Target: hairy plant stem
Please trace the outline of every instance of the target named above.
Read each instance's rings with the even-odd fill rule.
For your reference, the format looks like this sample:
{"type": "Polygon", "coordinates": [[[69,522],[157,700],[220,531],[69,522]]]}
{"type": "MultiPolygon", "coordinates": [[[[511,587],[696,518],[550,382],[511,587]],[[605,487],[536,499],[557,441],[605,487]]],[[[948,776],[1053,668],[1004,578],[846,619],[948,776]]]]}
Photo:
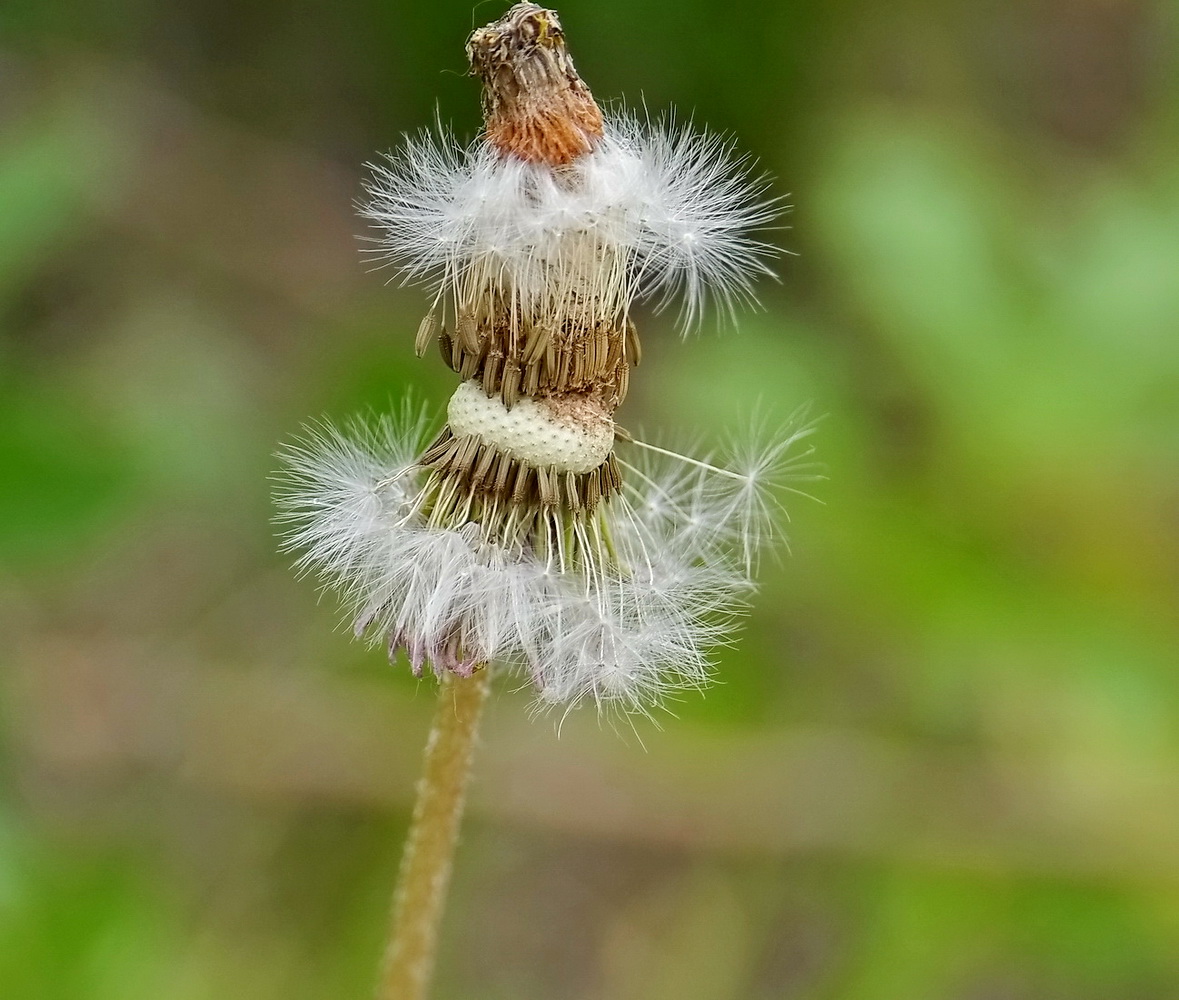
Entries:
{"type": "Polygon", "coordinates": [[[434,968],[439,928],[448,888],[480,716],[490,688],[489,670],[483,667],[467,678],[443,673],[434,719],[425,750],[423,773],[417,787],[417,797],[401,864],[394,899],[392,927],[383,963],[377,1000],[425,1000],[434,968]]]}

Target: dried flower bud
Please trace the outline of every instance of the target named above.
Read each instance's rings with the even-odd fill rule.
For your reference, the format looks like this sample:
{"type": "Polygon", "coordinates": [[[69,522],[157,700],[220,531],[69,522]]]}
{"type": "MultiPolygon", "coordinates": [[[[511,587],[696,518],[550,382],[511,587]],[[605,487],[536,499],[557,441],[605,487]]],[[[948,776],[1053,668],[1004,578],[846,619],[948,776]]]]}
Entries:
{"type": "Polygon", "coordinates": [[[567,164],[591,150],[603,134],[603,117],[589,90],[581,80],[566,49],[563,32],[555,12],[527,2],[512,7],[502,19],[474,32],[466,44],[472,71],[484,84],[483,104],[487,142],[504,154],[555,167],[567,164]]]}

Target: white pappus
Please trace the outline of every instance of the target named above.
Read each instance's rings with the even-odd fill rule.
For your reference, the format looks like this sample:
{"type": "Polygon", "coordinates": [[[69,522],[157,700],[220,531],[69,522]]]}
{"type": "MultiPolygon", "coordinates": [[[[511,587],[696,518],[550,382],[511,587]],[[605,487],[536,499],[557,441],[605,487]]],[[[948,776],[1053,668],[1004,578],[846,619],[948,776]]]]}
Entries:
{"type": "Polygon", "coordinates": [[[634,298],[653,296],[661,307],[678,298],[684,330],[696,327],[713,300],[731,317],[737,306],[755,303],[753,280],[774,274],[768,262],[781,251],[756,235],[783,213],[782,198],[767,196],[768,179],[752,172],[747,158],[733,155],[732,144],[716,134],[676,122],[673,116],[655,120],[624,112],[605,116],[603,136],[590,152],[557,172],[547,165],[504,156],[481,139],[465,147],[443,128],[409,137],[380,164],[373,164],[361,213],[380,233],[368,253],[376,260],[394,267],[409,281],[424,280],[437,290],[460,299],[471,271],[502,275],[519,287],[545,287],[544,276],[575,238],[598,249],[599,278],[619,283],[614,294],[628,305],[634,298]],[[599,267],[602,254],[615,255],[624,265],[621,273],[599,267]]]}
{"type": "Polygon", "coordinates": [[[543,703],[572,705],[589,699],[601,706],[646,713],[675,691],[702,687],[710,676],[709,650],[728,635],[751,592],[755,556],[772,534],[779,512],[775,495],[806,475],[811,449],[804,442],[815,427],[800,414],[770,442],[746,449],[745,462],[729,469],[634,442],[636,453],[623,464],[623,486],[583,529],[590,536],[579,546],[559,535],[568,526],[555,511],[541,543],[492,541],[474,520],[448,527],[429,523],[430,478],[419,462],[430,420],[405,410],[370,422],[315,427],[283,453],[285,476],[279,498],[286,550],[298,552],[297,568],[318,574],[343,596],[357,632],[405,649],[416,675],[428,664],[462,674],[488,663],[514,668],[530,679],[543,703]]]}

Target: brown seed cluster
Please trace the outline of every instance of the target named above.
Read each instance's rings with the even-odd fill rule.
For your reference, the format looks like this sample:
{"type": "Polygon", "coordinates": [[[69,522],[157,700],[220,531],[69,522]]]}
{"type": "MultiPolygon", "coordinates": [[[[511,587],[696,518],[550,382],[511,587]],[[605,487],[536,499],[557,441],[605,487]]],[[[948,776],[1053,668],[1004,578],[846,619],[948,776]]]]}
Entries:
{"type": "MultiPolygon", "coordinates": [[[[498,395],[510,409],[520,397],[546,397],[577,393],[594,393],[612,413],[627,395],[630,365],[638,362],[640,346],[634,326],[630,321],[622,325],[598,320],[588,330],[567,321],[555,329],[540,325],[527,327],[520,336],[489,324],[481,329],[469,314],[461,314],[453,334],[444,330],[428,331],[424,340],[437,339],[444,363],[466,380],[478,379],[489,397],[498,395]]],[[[428,317],[431,328],[438,322],[428,317]]]]}
{"type": "Polygon", "coordinates": [[[558,508],[564,508],[576,514],[591,513],[601,500],[621,488],[621,476],[613,453],[597,468],[586,473],[561,472],[551,468],[538,468],[517,460],[471,435],[455,435],[447,426],[419,460],[439,477],[439,502],[450,508],[473,497],[471,513],[476,516],[496,510],[515,511],[515,518],[480,518],[481,523],[493,533],[498,544],[511,545],[530,532],[535,524],[547,523],[558,508]]]}

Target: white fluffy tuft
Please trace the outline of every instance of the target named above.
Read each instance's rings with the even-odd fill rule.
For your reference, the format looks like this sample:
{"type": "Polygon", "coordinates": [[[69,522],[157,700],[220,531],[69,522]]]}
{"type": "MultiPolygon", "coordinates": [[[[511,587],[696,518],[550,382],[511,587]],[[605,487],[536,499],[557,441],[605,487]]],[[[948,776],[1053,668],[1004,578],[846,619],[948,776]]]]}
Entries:
{"type": "Polygon", "coordinates": [[[318,426],[283,454],[285,475],[279,498],[285,549],[299,552],[298,567],[316,571],[343,594],[358,630],[406,649],[416,673],[425,665],[462,672],[491,661],[519,669],[534,681],[541,703],[574,705],[585,701],[645,713],[675,692],[704,686],[709,676],[709,650],[724,637],[752,588],[753,552],[773,525],[770,491],[793,459],[787,452],[809,429],[797,427],[758,451],[739,470],[719,468],[640,445],[627,457],[624,490],[599,508],[597,518],[580,527],[582,559],[567,562],[562,554],[509,551],[488,542],[475,522],[452,531],[429,526],[422,512],[426,474],[414,462],[422,441],[423,421],[407,414],[339,430],[318,426]]]}
{"type": "Polygon", "coordinates": [[[481,140],[465,148],[443,131],[412,136],[381,165],[373,165],[362,213],[379,232],[371,256],[399,271],[407,281],[427,281],[456,295],[465,275],[475,270],[526,286],[536,285],[569,250],[569,237],[585,236],[599,252],[620,254],[628,264],[618,275],[629,293],[654,296],[661,306],[679,298],[684,328],[696,326],[711,301],[731,313],[737,305],[754,301],[753,279],[772,272],[767,261],[779,251],[756,236],[782,212],[780,200],[766,197],[766,185],[723,137],[671,121],[656,121],[623,113],[607,119],[604,140],[563,172],[498,154],[481,140]]]}
{"type": "Polygon", "coordinates": [[[774,274],[767,263],[779,250],[755,236],[782,213],[781,200],[767,197],[768,179],[752,174],[748,159],[734,154],[733,144],[721,136],[667,119],[657,122],[624,115],[613,122],[613,143],[641,161],[641,169],[634,171],[636,186],[632,200],[636,226],[633,243],[642,292],[659,296],[661,306],[677,298],[681,300],[681,319],[686,329],[695,326],[710,298],[732,315],[737,305],[756,302],[752,281],[757,277],[774,274]]]}

